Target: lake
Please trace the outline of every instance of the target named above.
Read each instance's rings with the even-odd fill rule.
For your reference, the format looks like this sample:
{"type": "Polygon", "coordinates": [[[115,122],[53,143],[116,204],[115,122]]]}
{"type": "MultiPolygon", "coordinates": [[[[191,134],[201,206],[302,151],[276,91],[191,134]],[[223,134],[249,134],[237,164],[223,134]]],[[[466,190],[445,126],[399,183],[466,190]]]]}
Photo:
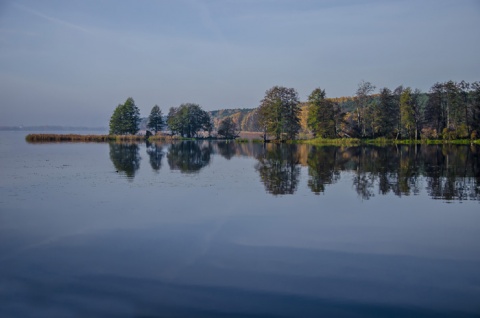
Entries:
{"type": "Polygon", "coordinates": [[[195,141],[151,144],[63,143],[25,143],[23,132],[0,132],[0,317],[455,317],[479,317],[480,310],[480,146],[317,147],[298,145],[195,141]]]}

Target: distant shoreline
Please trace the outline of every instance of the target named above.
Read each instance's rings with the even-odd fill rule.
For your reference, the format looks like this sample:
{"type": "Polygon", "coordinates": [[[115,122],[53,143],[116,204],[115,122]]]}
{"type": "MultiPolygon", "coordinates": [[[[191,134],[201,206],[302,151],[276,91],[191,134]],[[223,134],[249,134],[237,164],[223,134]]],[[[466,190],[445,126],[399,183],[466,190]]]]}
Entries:
{"type": "Polygon", "coordinates": [[[28,126],[24,126],[20,125],[18,126],[0,126],[0,131],[108,131],[108,127],[95,127],[75,126],[62,126],[50,125],[28,126]]]}

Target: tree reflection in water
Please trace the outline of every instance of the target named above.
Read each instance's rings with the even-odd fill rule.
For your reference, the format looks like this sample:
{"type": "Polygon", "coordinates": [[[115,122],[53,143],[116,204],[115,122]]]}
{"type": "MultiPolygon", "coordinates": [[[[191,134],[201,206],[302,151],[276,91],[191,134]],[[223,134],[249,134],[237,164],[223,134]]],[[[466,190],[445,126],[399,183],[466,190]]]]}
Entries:
{"type": "Polygon", "coordinates": [[[268,144],[260,155],[256,155],[258,161],[256,168],[267,191],[275,195],[284,194],[291,194],[296,191],[300,176],[298,162],[308,166],[308,186],[313,193],[318,194],[325,192],[327,186],[336,183],[341,177],[343,172],[353,172],[352,184],[360,198],[367,200],[378,194],[383,195],[391,193],[397,196],[414,195],[419,194],[423,187],[432,198],[448,200],[480,200],[480,178],[479,159],[480,147],[474,145],[470,146],[452,145],[396,145],[383,147],[373,146],[337,147],[317,147],[302,145],[268,144]]]}
{"type": "Polygon", "coordinates": [[[234,141],[220,141],[216,143],[216,144],[218,151],[219,154],[226,159],[229,160],[236,154],[237,146],[234,141]]]}
{"type": "Polygon", "coordinates": [[[299,160],[299,156],[296,145],[269,144],[264,146],[264,151],[261,155],[257,156],[258,163],[256,164],[256,168],[260,175],[261,180],[268,192],[274,195],[293,194],[296,190],[298,185],[300,173],[299,160]]]}
{"type": "Polygon", "coordinates": [[[163,148],[160,143],[151,143],[147,141],[146,144],[147,149],[146,151],[149,156],[149,161],[152,168],[154,170],[158,172],[159,171],[161,167],[161,163],[164,155],[163,150],[163,148]]]}
{"type": "Polygon", "coordinates": [[[336,165],[338,160],[337,156],[340,148],[336,147],[324,147],[322,148],[312,147],[309,152],[307,161],[309,178],[308,183],[309,188],[317,195],[325,191],[325,185],[334,183],[340,179],[340,171],[336,165]]]}
{"type": "Polygon", "coordinates": [[[171,170],[179,170],[183,173],[195,173],[200,171],[201,169],[209,164],[211,159],[212,147],[210,142],[183,141],[181,142],[172,144],[169,149],[167,156],[168,163],[171,170]]]}
{"type": "Polygon", "coordinates": [[[140,168],[140,162],[141,158],[139,154],[139,148],[138,144],[134,143],[109,143],[110,151],[110,158],[116,170],[120,173],[124,173],[128,179],[132,180],[135,176],[135,172],[140,168]]]}

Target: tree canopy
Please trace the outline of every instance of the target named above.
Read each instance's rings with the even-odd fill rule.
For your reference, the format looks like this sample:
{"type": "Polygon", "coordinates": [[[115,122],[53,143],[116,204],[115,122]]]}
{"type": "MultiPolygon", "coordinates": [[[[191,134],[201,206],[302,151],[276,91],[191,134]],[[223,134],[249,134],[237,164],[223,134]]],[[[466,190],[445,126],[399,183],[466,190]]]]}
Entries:
{"type": "Polygon", "coordinates": [[[335,114],[334,103],[331,101],[326,99],[326,95],[325,91],[320,88],[316,88],[310,95],[308,99],[308,115],[307,122],[308,128],[310,128],[315,136],[326,138],[331,138],[335,137],[336,133],[335,124],[335,114]]]}
{"type": "Polygon", "coordinates": [[[173,134],[177,134],[188,138],[197,137],[200,131],[204,131],[210,134],[213,129],[213,126],[209,114],[200,108],[199,104],[185,103],[176,108],[171,106],[167,119],[167,123],[169,128],[173,134]]]}
{"type": "Polygon", "coordinates": [[[140,113],[138,108],[135,103],[132,97],[128,97],[124,104],[119,104],[114,111],[111,117],[109,127],[110,129],[109,134],[116,134],[120,135],[129,134],[134,135],[139,131],[140,113]]]}
{"type": "Polygon", "coordinates": [[[275,86],[266,91],[264,99],[261,102],[258,112],[260,125],[264,128],[264,132],[274,136],[276,140],[295,139],[296,136],[300,128],[300,111],[298,94],[295,89],[278,86],[275,86]]]}

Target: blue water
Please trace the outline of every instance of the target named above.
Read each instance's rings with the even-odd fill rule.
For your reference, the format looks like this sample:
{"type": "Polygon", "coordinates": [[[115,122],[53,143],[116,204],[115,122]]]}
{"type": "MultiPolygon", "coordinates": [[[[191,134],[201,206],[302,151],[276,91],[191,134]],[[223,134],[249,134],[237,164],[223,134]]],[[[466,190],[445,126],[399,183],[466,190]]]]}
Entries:
{"type": "Polygon", "coordinates": [[[478,148],[401,148],[384,150],[375,148],[318,148],[299,146],[195,142],[151,145],[110,145],[106,143],[67,143],[27,144],[23,132],[0,132],[0,317],[410,317],[478,317],[480,313],[480,217],[478,148]]]}

